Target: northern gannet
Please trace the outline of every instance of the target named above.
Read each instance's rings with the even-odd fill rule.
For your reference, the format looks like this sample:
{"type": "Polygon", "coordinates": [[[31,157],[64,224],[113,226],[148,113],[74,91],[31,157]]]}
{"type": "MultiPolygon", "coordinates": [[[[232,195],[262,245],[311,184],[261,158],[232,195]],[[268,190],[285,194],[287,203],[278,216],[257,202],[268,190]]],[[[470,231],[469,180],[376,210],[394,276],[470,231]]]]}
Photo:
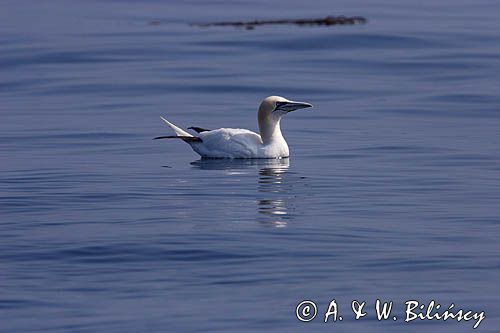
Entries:
{"type": "Polygon", "coordinates": [[[198,127],[192,127],[188,128],[197,132],[196,137],[178,127],[162,117],[160,118],[170,126],[176,135],[174,136],[161,136],[153,139],[163,139],[172,138],[181,139],[190,145],[193,150],[203,158],[284,158],[289,157],[289,149],[280,129],[280,119],[286,114],[292,111],[305,108],[312,107],[310,103],[291,101],[279,96],[271,96],[264,99],[261,103],[258,112],[258,120],[260,135],[254,132],[244,129],[222,128],[214,130],[209,130],[198,127]]]}

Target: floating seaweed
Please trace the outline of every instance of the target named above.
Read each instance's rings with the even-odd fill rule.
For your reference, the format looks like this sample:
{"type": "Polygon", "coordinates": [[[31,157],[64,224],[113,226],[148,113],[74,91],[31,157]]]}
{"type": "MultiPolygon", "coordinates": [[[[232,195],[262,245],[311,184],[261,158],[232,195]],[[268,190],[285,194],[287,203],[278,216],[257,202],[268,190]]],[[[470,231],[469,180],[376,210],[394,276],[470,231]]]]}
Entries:
{"type": "Polygon", "coordinates": [[[257,26],[268,25],[280,25],[289,24],[303,26],[322,26],[343,25],[364,24],[368,21],[366,18],[359,16],[348,17],[344,16],[328,16],[324,18],[312,19],[291,19],[269,20],[240,21],[219,22],[202,24],[191,24],[200,27],[225,26],[231,26],[240,28],[244,28],[249,30],[253,29],[257,26]]]}

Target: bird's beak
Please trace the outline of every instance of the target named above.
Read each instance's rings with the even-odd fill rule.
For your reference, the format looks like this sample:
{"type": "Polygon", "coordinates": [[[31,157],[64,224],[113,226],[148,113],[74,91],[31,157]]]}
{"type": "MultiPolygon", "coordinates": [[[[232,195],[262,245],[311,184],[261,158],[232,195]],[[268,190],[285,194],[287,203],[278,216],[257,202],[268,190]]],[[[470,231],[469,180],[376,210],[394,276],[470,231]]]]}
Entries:
{"type": "Polygon", "coordinates": [[[313,105],[309,103],[303,102],[289,101],[285,101],[287,102],[277,102],[277,105],[275,110],[285,111],[286,112],[291,112],[300,109],[312,107],[313,105]]]}

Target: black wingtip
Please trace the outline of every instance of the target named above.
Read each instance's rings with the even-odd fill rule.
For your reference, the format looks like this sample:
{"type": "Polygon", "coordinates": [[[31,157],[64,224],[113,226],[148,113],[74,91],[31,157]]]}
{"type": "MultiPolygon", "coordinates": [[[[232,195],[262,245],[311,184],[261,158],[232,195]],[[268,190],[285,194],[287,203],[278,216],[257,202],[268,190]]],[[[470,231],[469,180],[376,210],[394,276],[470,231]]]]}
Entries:
{"type": "Polygon", "coordinates": [[[153,140],[160,139],[180,139],[187,142],[202,142],[202,139],[198,137],[188,136],[161,136],[153,138],[153,140]]]}
{"type": "Polygon", "coordinates": [[[192,126],[194,127],[190,127],[187,129],[191,129],[197,132],[198,133],[209,131],[211,130],[199,127],[196,127],[192,126]]]}

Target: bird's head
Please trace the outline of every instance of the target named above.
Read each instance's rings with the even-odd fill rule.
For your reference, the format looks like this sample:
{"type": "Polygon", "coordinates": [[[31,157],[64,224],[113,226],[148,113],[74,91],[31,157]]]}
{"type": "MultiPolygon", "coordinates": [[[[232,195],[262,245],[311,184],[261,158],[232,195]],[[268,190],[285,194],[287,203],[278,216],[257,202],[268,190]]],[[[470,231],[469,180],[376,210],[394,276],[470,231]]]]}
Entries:
{"type": "Polygon", "coordinates": [[[263,100],[259,108],[259,120],[271,119],[278,120],[284,115],[290,112],[300,109],[312,107],[312,105],[308,103],[302,102],[291,101],[283,97],[277,96],[269,96],[263,100]]]}
{"type": "Polygon", "coordinates": [[[300,109],[312,107],[310,103],[291,101],[285,98],[278,96],[271,96],[264,99],[259,107],[258,116],[258,120],[260,133],[263,143],[266,144],[270,142],[275,138],[281,138],[285,146],[286,146],[280,130],[280,121],[281,117],[290,112],[300,109]]]}

